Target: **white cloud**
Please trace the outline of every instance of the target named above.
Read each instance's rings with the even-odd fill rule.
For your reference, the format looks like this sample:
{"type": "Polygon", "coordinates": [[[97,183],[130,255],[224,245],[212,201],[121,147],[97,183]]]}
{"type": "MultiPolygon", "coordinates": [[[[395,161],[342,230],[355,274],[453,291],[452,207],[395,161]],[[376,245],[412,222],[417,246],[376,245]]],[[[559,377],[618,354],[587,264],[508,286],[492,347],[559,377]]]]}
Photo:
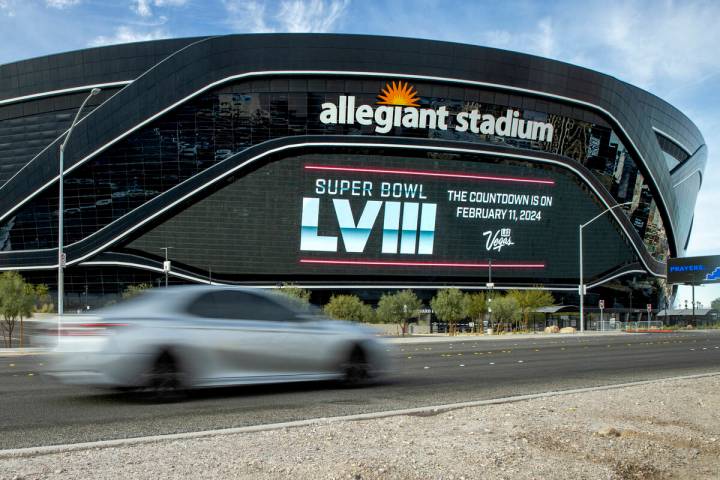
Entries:
{"type": "Polygon", "coordinates": [[[178,7],[186,4],[188,0],[134,0],[132,8],[133,11],[140,16],[145,18],[153,16],[153,7],[178,7]]]}
{"type": "Polygon", "coordinates": [[[15,14],[13,7],[13,3],[12,0],[0,0],[0,13],[4,14],[12,18],[15,14]]]}
{"type": "Polygon", "coordinates": [[[525,52],[546,57],[554,57],[556,54],[556,47],[555,32],[550,18],[543,18],[536,24],[534,29],[529,32],[516,33],[505,30],[499,30],[489,31],[483,34],[481,38],[483,44],[492,47],[525,52]]]}
{"type": "Polygon", "coordinates": [[[74,6],[80,4],[81,0],[44,0],[47,7],[59,9],[63,9],[74,6]]]}
{"type": "Polygon", "coordinates": [[[720,30],[717,26],[717,20],[720,16],[720,2],[676,2],[666,0],[643,3],[630,1],[609,6],[604,2],[593,3],[577,2],[559,8],[549,16],[529,26],[520,23],[514,28],[482,31],[475,39],[464,39],[485,45],[549,57],[598,70],[647,89],[661,91],[679,82],[683,85],[720,72],[720,63],[716,46],[720,44],[720,30]]]}
{"type": "Polygon", "coordinates": [[[99,46],[134,42],[154,40],[170,37],[163,29],[155,29],[147,31],[138,31],[126,26],[120,26],[115,31],[114,35],[110,36],[98,36],[89,42],[89,46],[99,46]]]}
{"type": "Polygon", "coordinates": [[[302,0],[282,1],[276,19],[286,32],[328,32],[332,31],[345,12],[348,5],[348,1],[335,1],[325,2],[321,0],[302,1],[302,0]]]}
{"type": "Polygon", "coordinates": [[[635,4],[616,5],[612,8],[601,7],[603,11],[588,12],[596,24],[590,32],[577,32],[578,40],[582,40],[583,35],[590,35],[589,40],[598,46],[597,58],[613,73],[632,83],[650,88],[657,87],[660,82],[690,81],[711,71],[720,71],[717,50],[711,46],[720,44],[720,31],[717,27],[717,20],[720,16],[720,3],[690,2],[666,2],[655,2],[652,7],[635,4]]]}
{"type": "Polygon", "coordinates": [[[151,7],[150,4],[150,0],[135,0],[135,4],[132,8],[135,12],[142,17],[148,17],[152,15],[151,7]]]}
{"type": "Polygon", "coordinates": [[[273,8],[266,9],[267,3],[253,0],[225,0],[224,5],[229,17],[228,21],[235,29],[241,32],[258,33],[283,32],[314,32],[319,33],[330,32],[335,30],[345,14],[350,0],[284,0],[269,5],[273,8]]]}
{"type": "Polygon", "coordinates": [[[234,28],[242,32],[261,33],[269,33],[275,30],[266,23],[265,4],[255,1],[234,1],[230,0],[224,2],[226,11],[229,16],[229,21],[234,28]]]}

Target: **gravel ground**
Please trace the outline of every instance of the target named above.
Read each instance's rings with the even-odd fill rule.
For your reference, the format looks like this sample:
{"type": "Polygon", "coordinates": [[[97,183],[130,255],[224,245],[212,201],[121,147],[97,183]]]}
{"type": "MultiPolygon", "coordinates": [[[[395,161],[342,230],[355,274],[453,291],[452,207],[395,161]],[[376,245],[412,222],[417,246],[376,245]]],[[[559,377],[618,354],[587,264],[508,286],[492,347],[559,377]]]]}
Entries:
{"type": "Polygon", "coordinates": [[[720,376],[688,380],[669,380],[646,385],[455,410],[449,412],[336,423],[214,437],[0,460],[0,479],[106,479],[129,478],[277,479],[286,478],[331,479],[464,479],[659,479],[720,478],[720,376]]]}

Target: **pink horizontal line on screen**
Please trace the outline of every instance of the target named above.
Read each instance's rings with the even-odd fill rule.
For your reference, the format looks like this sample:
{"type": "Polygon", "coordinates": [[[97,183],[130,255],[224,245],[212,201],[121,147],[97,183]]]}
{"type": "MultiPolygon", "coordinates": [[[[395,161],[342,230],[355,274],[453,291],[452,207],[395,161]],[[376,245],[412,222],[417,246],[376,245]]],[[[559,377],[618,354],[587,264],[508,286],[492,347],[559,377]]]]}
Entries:
{"type": "MultiPolygon", "coordinates": [[[[412,267],[446,267],[469,268],[488,268],[490,264],[486,263],[441,262],[405,261],[360,260],[341,260],[319,259],[300,259],[300,263],[311,264],[342,265],[377,266],[412,267]]],[[[492,268],[521,269],[545,268],[545,262],[541,263],[493,263],[492,268]]]]}
{"type": "Polygon", "coordinates": [[[550,179],[538,179],[518,177],[507,177],[490,175],[472,174],[445,172],[437,172],[418,170],[374,168],[334,166],[330,165],[316,165],[308,164],[303,166],[307,170],[348,172],[355,173],[366,173],[389,174],[446,178],[451,178],[475,180],[481,180],[516,183],[525,183],[549,185],[555,185],[555,181],[550,179]]]}

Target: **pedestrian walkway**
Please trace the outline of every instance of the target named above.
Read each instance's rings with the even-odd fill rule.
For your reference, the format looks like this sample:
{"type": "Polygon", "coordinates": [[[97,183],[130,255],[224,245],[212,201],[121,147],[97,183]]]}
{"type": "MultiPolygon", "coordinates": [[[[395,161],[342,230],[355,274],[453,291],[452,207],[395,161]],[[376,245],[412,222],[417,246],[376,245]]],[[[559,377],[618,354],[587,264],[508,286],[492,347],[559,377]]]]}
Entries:
{"type": "Polygon", "coordinates": [[[628,335],[627,333],[620,331],[599,332],[595,331],[587,331],[583,333],[578,332],[565,334],[557,333],[553,334],[539,333],[517,334],[483,335],[463,334],[454,336],[450,336],[446,334],[430,334],[416,335],[401,337],[388,337],[387,341],[394,344],[416,344],[444,342],[442,343],[489,341],[515,341],[532,340],[553,338],[557,339],[574,338],[579,338],[628,335]]]}
{"type": "Polygon", "coordinates": [[[7,357],[27,355],[32,355],[48,353],[50,351],[46,348],[30,347],[26,347],[22,348],[0,348],[0,357],[7,357]]]}

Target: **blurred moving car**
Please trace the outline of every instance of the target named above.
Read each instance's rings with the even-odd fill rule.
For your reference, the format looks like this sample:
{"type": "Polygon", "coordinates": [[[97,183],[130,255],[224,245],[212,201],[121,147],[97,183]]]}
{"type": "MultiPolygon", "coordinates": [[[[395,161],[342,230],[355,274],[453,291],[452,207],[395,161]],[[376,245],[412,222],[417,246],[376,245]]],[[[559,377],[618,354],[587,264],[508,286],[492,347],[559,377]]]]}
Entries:
{"type": "MultiPolygon", "coordinates": [[[[60,328],[52,324],[47,325],[46,332],[55,334],[58,341],[48,372],[64,383],[116,388],[138,388],[159,392],[201,387],[327,380],[341,380],[350,385],[360,385],[379,375],[387,365],[386,348],[371,329],[354,323],[329,320],[317,308],[281,294],[254,289],[212,286],[186,286],[149,290],[132,299],[89,315],[64,316],[60,328]]],[[[46,335],[44,343],[54,341],[46,335]]]]}

